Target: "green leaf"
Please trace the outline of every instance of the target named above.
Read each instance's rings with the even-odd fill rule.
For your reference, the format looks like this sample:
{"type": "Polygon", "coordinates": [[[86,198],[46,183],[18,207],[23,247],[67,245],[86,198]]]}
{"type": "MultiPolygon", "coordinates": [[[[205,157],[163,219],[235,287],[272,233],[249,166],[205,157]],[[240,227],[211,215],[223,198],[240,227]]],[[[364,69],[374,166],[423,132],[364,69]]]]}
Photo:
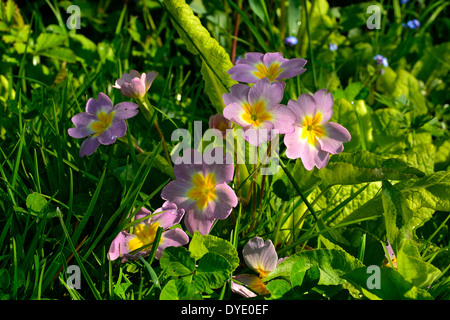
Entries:
{"type": "Polygon", "coordinates": [[[411,227],[412,212],[407,205],[406,200],[401,192],[388,181],[383,181],[382,193],[383,213],[387,236],[395,253],[397,253],[404,242],[410,235],[411,227]]]}
{"type": "Polygon", "coordinates": [[[284,299],[287,299],[292,298],[291,286],[288,282],[282,279],[277,279],[268,283],[266,287],[269,291],[271,294],[270,300],[284,299]]]}
{"type": "Polygon", "coordinates": [[[208,252],[199,260],[197,270],[193,278],[193,282],[201,292],[207,291],[209,289],[207,288],[216,289],[221,287],[229,280],[231,272],[231,266],[227,260],[219,254],[208,252]]]}
{"type": "Polygon", "coordinates": [[[407,145],[407,131],[402,123],[405,119],[405,116],[398,110],[391,108],[383,108],[375,111],[372,115],[373,139],[373,143],[371,146],[371,150],[375,151],[379,154],[386,153],[399,153],[405,149],[407,145]]]}
{"type": "Polygon", "coordinates": [[[260,18],[262,22],[265,22],[265,14],[266,10],[264,2],[261,0],[249,0],[249,4],[252,11],[260,18]]]}
{"type": "Polygon", "coordinates": [[[359,260],[342,250],[332,249],[318,249],[316,250],[306,251],[299,253],[293,255],[281,263],[270,273],[265,277],[264,281],[269,281],[277,277],[291,277],[292,268],[296,262],[302,259],[306,259],[307,263],[307,266],[316,265],[318,266],[320,273],[320,278],[318,282],[319,285],[337,285],[345,283],[345,281],[339,277],[363,265],[359,260]]]}
{"type": "Polygon", "coordinates": [[[70,63],[75,63],[77,59],[77,57],[73,51],[71,49],[67,48],[60,47],[56,47],[45,51],[39,51],[39,54],[47,57],[61,60],[66,61],[70,63]]]}
{"type": "Polygon", "coordinates": [[[201,294],[197,292],[196,288],[189,280],[182,278],[180,279],[173,279],[168,282],[164,287],[161,292],[160,296],[160,300],[201,300],[201,294]]]}
{"type": "Polygon", "coordinates": [[[378,78],[376,85],[378,90],[385,93],[389,98],[399,98],[403,95],[413,108],[415,116],[428,113],[428,110],[425,97],[422,93],[419,82],[412,74],[405,70],[401,69],[395,72],[388,68],[390,72],[386,72],[378,78]]]}
{"type": "Polygon", "coordinates": [[[35,48],[36,53],[57,47],[63,44],[67,37],[63,35],[59,34],[51,33],[41,33],[38,37],[36,41],[36,45],[35,48]]]}
{"type": "Polygon", "coordinates": [[[445,76],[448,72],[449,68],[442,67],[445,61],[450,61],[450,42],[444,42],[432,48],[427,48],[424,54],[415,64],[412,70],[413,75],[427,84],[435,79],[439,79],[445,76]]]}
{"type": "Polygon", "coordinates": [[[377,155],[368,151],[362,150],[354,153],[341,153],[332,157],[326,167],[317,171],[317,175],[326,183],[330,185],[337,185],[335,184],[348,185],[362,183],[366,182],[379,181],[387,179],[397,180],[412,179],[424,176],[424,173],[417,169],[409,166],[402,160],[395,158],[391,158],[384,156],[377,155]]]}
{"type": "Polygon", "coordinates": [[[171,276],[183,276],[188,275],[194,272],[195,268],[195,261],[190,255],[186,248],[182,247],[167,247],[163,252],[160,262],[161,268],[166,271],[167,274],[171,276]]]}
{"type": "Polygon", "coordinates": [[[238,253],[234,246],[228,241],[221,238],[210,235],[202,235],[197,231],[195,231],[194,235],[189,245],[189,250],[192,257],[196,260],[200,259],[208,252],[217,254],[221,256],[227,260],[234,271],[239,264],[239,258],[238,253]]]}
{"type": "Polygon", "coordinates": [[[231,79],[227,72],[233,65],[228,54],[223,47],[220,46],[216,39],[212,38],[209,32],[201,23],[198,17],[196,17],[189,5],[183,0],[164,0],[163,2],[165,7],[169,13],[176,29],[190,52],[196,55],[200,55],[202,60],[201,73],[205,82],[205,91],[218,113],[221,113],[224,107],[222,99],[222,95],[227,92],[231,86],[237,82],[231,79]]]}
{"type": "Polygon", "coordinates": [[[361,267],[341,276],[357,287],[367,298],[375,300],[381,299],[386,300],[408,300],[412,299],[419,300],[428,300],[432,299],[431,295],[427,292],[414,286],[414,285],[404,279],[400,273],[390,268],[380,268],[379,280],[380,284],[379,289],[367,285],[369,278],[373,275],[368,271],[367,267],[361,267]]]}
{"type": "Polygon", "coordinates": [[[306,263],[306,258],[302,258],[297,261],[292,265],[291,274],[290,278],[292,287],[299,286],[301,286],[303,282],[304,277],[306,273],[307,268],[306,263]]]}
{"type": "MultiPolygon", "coordinates": [[[[442,171],[426,176],[421,179],[402,181],[393,186],[402,193],[406,203],[413,214],[411,221],[411,227],[416,228],[431,218],[434,211],[450,211],[450,172],[446,171],[442,171]]],[[[341,221],[344,223],[357,219],[369,218],[383,214],[383,204],[381,196],[376,196],[371,200],[364,204],[344,219],[341,221]]],[[[377,220],[365,226],[365,228],[380,238],[386,236],[386,228],[384,224],[380,224],[377,220]]]]}
{"type": "Polygon", "coordinates": [[[425,288],[432,284],[435,279],[441,274],[441,271],[435,267],[431,264],[426,262],[421,259],[418,249],[414,244],[413,241],[408,239],[401,248],[397,255],[396,254],[397,260],[398,272],[408,281],[417,287],[421,288],[425,288]]]}
{"type": "Polygon", "coordinates": [[[33,214],[37,215],[43,212],[41,212],[47,204],[47,200],[42,196],[36,193],[32,193],[27,196],[26,201],[26,205],[30,213],[33,214]]]}
{"type": "Polygon", "coordinates": [[[341,98],[335,101],[333,108],[333,115],[330,121],[337,123],[345,127],[349,132],[351,136],[351,140],[347,143],[344,144],[344,150],[349,152],[354,151],[361,149],[361,134],[360,129],[358,125],[358,117],[354,107],[347,99],[341,98]]]}

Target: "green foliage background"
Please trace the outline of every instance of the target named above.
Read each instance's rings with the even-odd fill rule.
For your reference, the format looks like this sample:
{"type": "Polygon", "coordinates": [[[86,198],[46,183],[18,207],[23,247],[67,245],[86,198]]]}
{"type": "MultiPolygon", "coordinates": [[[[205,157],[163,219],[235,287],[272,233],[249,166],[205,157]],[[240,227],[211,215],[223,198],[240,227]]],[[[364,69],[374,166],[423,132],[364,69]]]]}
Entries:
{"type": "Polygon", "coordinates": [[[344,4],[332,1],[195,0],[133,1],[34,1],[22,7],[10,0],[1,2],[0,19],[0,109],[0,299],[241,299],[230,290],[231,275],[252,272],[244,265],[240,250],[254,235],[274,241],[279,257],[289,257],[264,279],[270,294],[260,299],[448,299],[450,182],[449,93],[448,88],[450,55],[448,5],[447,1],[372,2],[344,4]],[[284,102],[325,87],[335,98],[333,119],[347,128],[352,136],[343,153],[332,156],[326,168],[306,171],[300,160],[290,161],[281,153],[281,167],[275,176],[261,177],[251,165],[240,167],[240,173],[232,184],[241,202],[226,221],[218,221],[210,235],[193,234],[187,248],[168,248],[159,262],[150,257],[122,264],[105,258],[111,242],[143,205],[152,210],[163,204],[158,194],[167,182],[174,178],[172,166],[164,159],[159,137],[139,116],[128,121],[128,136],[109,147],[102,146],[89,158],[78,158],[80,142],[68,136],[72,116],[84,110],[87,99],[103,91],[116,103],[127,100],[112,86],[122,73],[134,68],[144,73],[155,69],[159,74],[147,95],[158,112],[161,128],[167,142],[176,127],[192,130],[193,120],[202,121],[206,129],[208,118],[223,109],[222,95],[235,83],[226,73],[237,56],[250,52],[282,52],[286,58],[302,57],[308,60],[306,73],[287,81],[284,102]],[[81,290],[68,289],[66,268],[71,264],[80,266],[83,278],[81,290]],[[381,29],[367,30],[367,6],[375,4],[381,8],[381,29]],[[381,289],[369,289],[366,284],[368,265],[381,266],[381,289]],[[67,29],[67,7],[72,4],[80,6],[81,29],[67,29]],[[390,61],[383,73],[372,58],[379,53],[390,61]],[[396,255],[396,265],[385,258],[388,238],[396,255]],[[416,31],[401,24],[415,18],[422,24],[416,31]],[[290,34],[299,39],[296,46],[286,46],[282,40],[290,34]],[[329,51],[330,42],[338,45],[338,51],[329,51]]]}

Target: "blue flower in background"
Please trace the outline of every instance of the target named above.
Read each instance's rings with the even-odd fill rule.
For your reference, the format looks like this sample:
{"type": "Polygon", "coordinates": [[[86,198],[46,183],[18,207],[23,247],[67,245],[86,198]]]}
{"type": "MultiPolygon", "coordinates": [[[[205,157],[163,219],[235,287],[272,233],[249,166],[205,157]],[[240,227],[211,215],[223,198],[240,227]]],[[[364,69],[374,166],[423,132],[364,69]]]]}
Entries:
{"type": "Polygon", "coordinates": [[[336,51],[338,48],[337,44],[333,43],[329,43],[329,50],[332,51],[336,51]]]}
{"type": "Polygon", "coordinates": [[[384,57],[380,55],[376,55],[374,58],[374,60],[376,60],[377,65],[383,65],[384,67],[388,67],[388,62],[387,58],[384,57]]]}
{"type": "Polygon", "coordinates": [[[400,0],[401,5],[402,4],[405,4],[409,2],[409,0],[400,0]]]}
{"type": "Polygon", "coordinates": [[[408,21],[406,25],[411,29],[418,29],[420,27],[420,23],[417,19],[413,19],[413,20],[408,21]]]}
{"type": "Polygon", "coordinates": [[[289,36],[287,37],[286,37],[284,41],[285,45],[292,46],[296,45],[298,43],[298,39],[294,36],[289,36]]]}

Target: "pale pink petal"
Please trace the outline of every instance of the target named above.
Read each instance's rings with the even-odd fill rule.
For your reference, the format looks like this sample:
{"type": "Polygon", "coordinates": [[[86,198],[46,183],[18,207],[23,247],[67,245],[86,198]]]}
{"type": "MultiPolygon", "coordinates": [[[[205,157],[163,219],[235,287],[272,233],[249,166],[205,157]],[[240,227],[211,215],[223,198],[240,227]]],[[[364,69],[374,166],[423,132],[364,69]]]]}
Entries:
{"type": "Polygon", "coordinates": [[[152,71],[148,73],[147,72],[146,77],[144,83],[145,83],[146,91],[148,91],[152,84],[158,74],[157,72],[153,71],[152,71]]]}
{"type": "Polygon", "coordinates": [[[209,217],[222,220],[227,218],[231,212],[233,208],[237,206],[238,202],[237,196],[232,188],[223,182],[222,184],[216,185],[215,188],[216,198],[207,206],[208,210],[204,213],[209,217]]]}
{"type": "Polygon", "coordinates": [[[287,148],[286,151],[286,156],[291,159],[301,158],[302,162],[304,166],[307,170],[312,170],[316,165],[319,169],[324,167],[328,162],[329,157],[329,153],[324,151],[320,149],[318,141],[315,146],[311,146],[306,139],[301,139],[302,132],[302,128],[296,127],[294,133],[285,135],[284,142],[287,148]]]}
{"type": "Polygon", "coordinates": [[[284,58],[283,58],[282,54],[278,52],[269,52],[264,55],[263,60],[264,64],[267,68],[275,62],[277,62],[280,66],[285,62],[289,60],[284,58]]]}
{"type": "Polygon", "coordinates": [[[291,110],[291,109],[283,105],[279,105],[271,109],[270,112],[274,118],[270,121],[273,125],[274,129],[278,129],[280,134],[286,134],[293,133],[295,129],[294,125],[296,122],[296,118],[295,114],[291,110]]]}
{"type": "Polygon", "coordinates": [[[247,242],[242,251],[243,257],[247,266],[257,272],[263,271],[268,273],[275,269],[277,265],[278,257],[274,246],[271,240],[264,241],[261,237],[255,237],[247,242]]]}
{"type": "Polygon", "coordinates": [[[316,114],[316,103],[312,95],[308,94],[303,94],[298,97],[297,101],[292,99],[288,101],[287,107],[296,115],[297,119],[297,124],[302,125],[305,117],[307,116],[312,117],[316,114]]]}
{"type": "Polygon", "coordinates": [[[234,168],[232,156],[231,154],[226,152],[223,148],[217,147],[212,149],[210,153],[204,153],[203,158],[204,164],[203,162],[202,171],[204,177],[211,173],[214,175],[215,184],[228,183],[232,181],[234,174],[234,168]],[[218,160],[218,163],[213,163],[209,164],[208,160],[209,162],[214,160],[218,160]],[[207,159],[211,158],[211,160],[207,159]]]}
{"type": "Polygon", "coordinates": [[[227,105],[226,106],[223,111],[223,113],[224,117],[235,123],[243,127],[250,125],[241,117],[245,114],[245,110],[240,103],[232,103],[227,105]]]}
{"type": "Polygon", "coordinates": [[[233,292],[238,294],[246,298],[251,298],[256,297],[259,295],[263,295],[271,293],[266,289],[265,283],[264,285],[263,281],[259,277],[255,275],[245,274],[240,274],[232,277],[232,278],[240,283],[233,281],[231,288],[233,292]]]}
{"type": "Polygon", "coordinates": [[[174,180],[176,181],[171,181],[162,189],[161,194],[162,199],[167,200],[171,202],[176,204],[180,208],[186,211],[190,210],[195,204],[195,200],[190,199],[187,195],[188,191],[192,188],[192,183],[184,180],[174,180]]]}
{"type": "Polygon", "coordinates": [[[154,214],[158,214],[151,217],[151,222],[158,222],[161,227],[166,230],[180,222],[184,215],[185,211],[184,209],[179,209],[175,203],[165,202],[162,207],[155,210],[154,214]]]}
{"type": "Polygon", "coordinates": [[[350,134],[347,129],[339,124],[331,122],[329,122],[323,125],[327,135],[318,139],[321,149],[332,154],[336,154],[342,152],[344,148],[343,146],[343,142],[349,142],[351,138],[350,134]]]}
{"type": "Polygon", "coordinates": [[[129,252],[128,245],[127,245],[130,238],[131,237],[135,237],[125,231],[121,231],[112,242],[109,249],[108,254],[107,256],[109,260],[113,261],[129,252]]]}
{"type": "Polygon", "coordinates": [[[205,217],[204,212],[196,210],[196,205],[194,208],[186,213],[184,220],[185,225],[187,230],[190,234],[194,234],[195,230],[199,231],[201,235],[205,235],[209,233],[211,228],[213,224],[216,219],[208,217],[205,217]]]}
{"type": "Polygon", "coordinates": [[[114,110],[114,116],[113,121],[118,121],[128,119],[133,117],[137,115],[139,111],[138,108],[140,107],[136,104],[131,102],[121,102],[116,105],[113,110],[114,110]]]}
{"type": "Polygon", "coordinates": [[[97,138],[99,143],[105,145],[110,145],[114,143],[118,137],[122,137],[125,136],[127,129],[126,123],[123,119],[122,121],[113,122],[108,129],[99,134],[97,138]]]}
{"type": "Polygon", "coordinates": [[[251,88],[247,85],[241,84],[234,84],[230,89],[230,93],[224,93],[222,97],[225,105],[230,105],[228,104],[236,103],[240,105],[245,103],[248,102],[248,93],[250,89],[251,88]]]}
{"type": "Polygon", "coordinates": [[[333,109],[334,101],[333,97],[331,93],[326,93],[326,89],[322,89],[315,92],[313,96],[316,103],[316,112],[320,112],[322,114],[321,123],[319,124],[324,124],[330,120],[333,114],[333,109]]]}
{"type": "Polygon", "coordinates": [[[281,72],[276,79],[276,80],[280,80],[294,77],[301,74],[307,70],[303,68],[306,65],[307,61],[303,59],[298,58],[294,58],[286,61],[280,66],[281,72]]]}
{"type": "Polygon", "coordinates": [[[251,106],[260,101],[264,101],[266,105],[266,110],[278,105],[283,98],[284,90],[286,84],[283,82],[272,82],[272,84],[268,78],[262,78],[255,83],[250,89],[248,93],[248,100],[251,106]]]}
{"type": "Polygon", "coordinates": [[[188,243],[189,242],[189,238],[186,233],[182,230],[178,228],[170,230],[169,230],[162,233],[161,241],[160,242],[156,251],[155,256],[158,259],[160,259],[162,255],[164,249],[168,247],[175,247],[182,246],[188,243]]]}
{"type": "Polygon", "coordinates": [[[91,136],[89,137],[83,141],[80,147],[79,155],[80,157],[87,156],[88,156],[94,153],[97,148],[98,148],[100,144],[97,138],[98,137],[91,136]]]}
{"type": "Polygon", "coordinates": [[[105,113],[109,114],[113,108],[113,104],[111,100],[108,96],[101,92],[97,95],[97,100],[93,98],[91,98],[87,101],[86,108],[86,112],[95,115],[102,111],[105,113]]]}

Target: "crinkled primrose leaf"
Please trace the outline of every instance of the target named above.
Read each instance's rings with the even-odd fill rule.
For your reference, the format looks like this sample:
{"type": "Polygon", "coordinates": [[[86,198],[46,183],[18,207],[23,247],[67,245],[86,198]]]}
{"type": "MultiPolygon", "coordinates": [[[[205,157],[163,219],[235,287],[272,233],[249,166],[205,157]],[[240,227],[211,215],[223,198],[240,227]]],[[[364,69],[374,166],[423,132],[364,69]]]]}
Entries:
{"type": "Polygon", "coordinates": [[[205,82],[205,91],[217,111],[221,113],[224,107],[222,97],[236,81],[231,79],[227,72],[233,66],[230,57],[223,47],[213,38],[205,27],[201,23],[199,19],[184,0],[163,0],[164,8],[168,11],[176,29],[190,52],[201,57],[202,61],[201,73],[205,82]]]}

